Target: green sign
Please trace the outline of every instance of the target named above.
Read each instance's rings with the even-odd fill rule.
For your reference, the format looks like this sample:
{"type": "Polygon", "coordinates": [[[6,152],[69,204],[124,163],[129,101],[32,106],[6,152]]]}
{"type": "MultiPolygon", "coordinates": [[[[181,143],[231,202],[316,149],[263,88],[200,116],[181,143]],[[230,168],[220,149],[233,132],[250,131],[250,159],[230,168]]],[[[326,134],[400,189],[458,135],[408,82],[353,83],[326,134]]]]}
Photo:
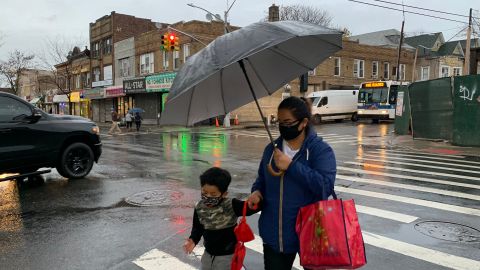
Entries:
{"type": "Polygon", "coordinates": [[[169,92],[176,74],[176,72],[172,72],[174,73],[166,73],[158,74],[146,77],[145,79],[146,83],[146,91],[149,92],[169,92]]]}

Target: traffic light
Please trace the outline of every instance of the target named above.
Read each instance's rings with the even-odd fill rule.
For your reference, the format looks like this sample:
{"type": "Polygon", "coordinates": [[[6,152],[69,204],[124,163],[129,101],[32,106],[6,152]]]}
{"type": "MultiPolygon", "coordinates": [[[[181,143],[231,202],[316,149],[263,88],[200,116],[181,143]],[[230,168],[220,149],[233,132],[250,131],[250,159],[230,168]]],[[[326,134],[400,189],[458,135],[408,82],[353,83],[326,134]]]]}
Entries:
{"type": "Polygon", "coordinates": [[[178,51],[180,50],[179,41],[179,37],[175,37],[173,44],[173,50],[178,51]]]}
{"type": "Polygon", "coordinates": [[[169,51],[170,47],[169,40],[169,34],[165,34],[161,36],[161,50],[165,51],[169,51]]]}
{"type": "Polygon", "coordinates": [[[168,38],[169,40],[169,50],[174,51],[175,49],[175,43],[178,39],[179,38],[174,35],[176,34],[170,33],[168,38]]]}

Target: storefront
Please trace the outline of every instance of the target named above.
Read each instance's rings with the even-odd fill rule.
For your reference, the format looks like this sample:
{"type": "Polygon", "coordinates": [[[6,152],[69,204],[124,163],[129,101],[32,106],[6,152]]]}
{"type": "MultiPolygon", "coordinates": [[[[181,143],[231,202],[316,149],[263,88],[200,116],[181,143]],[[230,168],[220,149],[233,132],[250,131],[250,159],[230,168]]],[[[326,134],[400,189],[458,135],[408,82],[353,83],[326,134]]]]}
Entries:
{"type": "Polygon", "coordinates": [[[166,101],[168,94],[176,75],[176,72],[165,73],[157,74],[146,77],[145,82],[146,87],[146,91],[150,97],[153,93],[155,96],[155,98],[151,98],[155,103],[155,109],[156,115],[154,116],[158,122],[160,116],[164,109],[164,105],[166,101]]]}
{"type": "MultiPolygon", "coordinates": [[[[102,117],[101,116],[102,112],[101,108],[101,104],[103,104],[103,100],[102,100],[105,96],[105,88],[102,87],[86,90],[83,93],[83,98],[89,100],[90,102],[90,108],[91,114],[89,118],[96,122],[98,122],[102,121],[102,117]]],[[[103,123],[105,120],[105,110],[103,110],[103,123]]]]}
{"type": "Polygon", "coordinates": [[[111,113],[111,110],[116,110],[120,117],[124,117],[129,109],[134,107],[135,106],[134,102],[133,97],[129,97],[125,96],[123,85],[121,86],[115,86],[107,87],[105,90],[106,105],[106,109],[108,109],[108,104],[111,104],[109,112],[110,111],[111,113]]]}
{"type": "Polygon", "coordinates": [[[53,102],[53,95],[47,95],[45,99],[45,112],[49,113],[50,114],[57,114],[56,109],[53,102]]]}
{"type": "Polygon", "coordinates": [[[55,113],[63,115],[64,114],[69,114],[69,100],[67,95],[55,95],[54,97],[53,95],[53,100],[55,111],[55,113]]]}

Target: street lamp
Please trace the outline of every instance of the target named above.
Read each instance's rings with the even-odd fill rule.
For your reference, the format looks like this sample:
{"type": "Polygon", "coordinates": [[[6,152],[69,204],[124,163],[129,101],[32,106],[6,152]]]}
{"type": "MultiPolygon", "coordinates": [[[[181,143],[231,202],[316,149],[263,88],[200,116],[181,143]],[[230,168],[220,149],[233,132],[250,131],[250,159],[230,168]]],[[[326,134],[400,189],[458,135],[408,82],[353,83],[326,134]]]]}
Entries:
{"type": "MultiPolygon", "coordinates": [[[[192,3],[188,3],[187,5],[193,8],[196,8],[204,11],[207,13],[206,18],[211,21],[213,17],[214,18],[224,23],[224,32],[225,34],[229,33],[228,26],[228,22],[227,18],[229,12],[235,3],[237,1],[235,0],[232,3],[224,13],[224,18],[223,20],[219,14],[214,14],[206,9],[199,6],[197,6],[192,3]]],[[[230,113],[227,113],[224,118],[224,122],[223,123],[224,127],[230,127],[230,113]]],[[[228,5],[228,0],[227,2],[227,7],[228,5]]]]}

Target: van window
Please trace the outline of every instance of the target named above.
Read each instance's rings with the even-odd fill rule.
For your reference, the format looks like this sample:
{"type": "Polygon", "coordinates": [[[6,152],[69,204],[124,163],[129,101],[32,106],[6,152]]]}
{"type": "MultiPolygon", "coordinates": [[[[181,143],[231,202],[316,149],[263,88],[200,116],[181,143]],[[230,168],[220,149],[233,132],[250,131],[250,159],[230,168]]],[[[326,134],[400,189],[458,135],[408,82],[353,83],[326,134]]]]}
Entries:
{"type": "Polygon", "coordinates": [[[322,97],[318,105],[318,107],[320,107],[324,106],[328,104],[328,97],[322,97]]]}

